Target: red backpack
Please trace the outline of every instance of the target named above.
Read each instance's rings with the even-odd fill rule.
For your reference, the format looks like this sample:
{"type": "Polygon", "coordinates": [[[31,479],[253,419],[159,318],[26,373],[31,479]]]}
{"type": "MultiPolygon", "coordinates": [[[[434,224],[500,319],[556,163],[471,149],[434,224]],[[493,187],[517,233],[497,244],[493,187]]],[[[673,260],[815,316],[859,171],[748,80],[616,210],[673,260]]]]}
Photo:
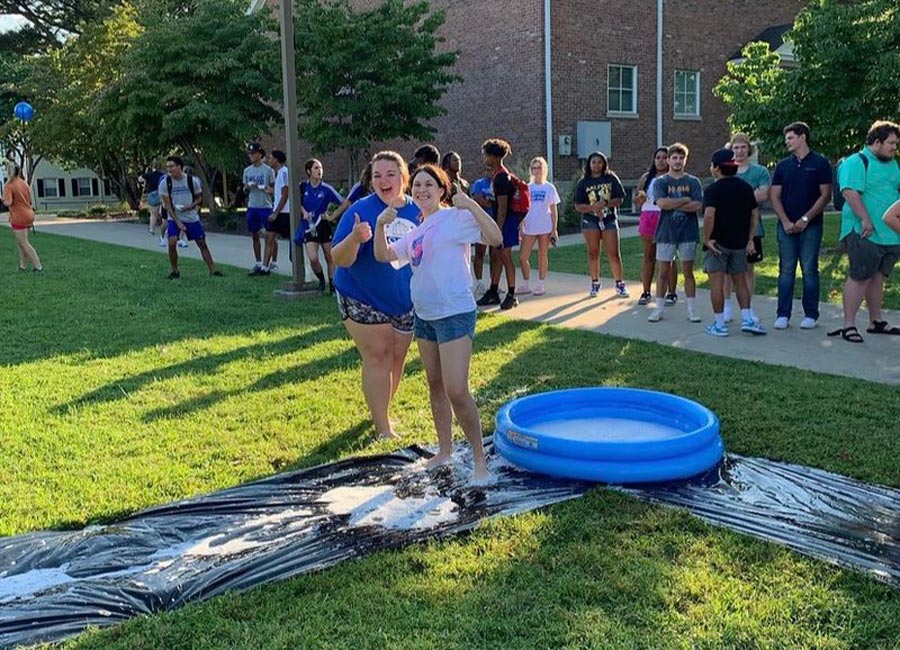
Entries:
{"type": "Polygon", "coordinates": [[[530,190],[528,184],[504,167],[501,167],[497,173],[504,172],[507,174],[514,189],[508,205],[509,212],[523,216],[529,211],[531,204],[530,190]]]}

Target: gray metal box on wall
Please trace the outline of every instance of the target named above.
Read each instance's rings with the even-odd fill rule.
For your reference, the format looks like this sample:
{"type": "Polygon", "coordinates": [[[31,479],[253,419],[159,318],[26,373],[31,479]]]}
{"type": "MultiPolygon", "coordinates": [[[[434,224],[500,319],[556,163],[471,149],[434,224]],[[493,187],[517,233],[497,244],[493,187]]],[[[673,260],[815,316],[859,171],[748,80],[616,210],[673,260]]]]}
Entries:
{"type": "Polygon", "coordinates": [[[608,157],[612,157],[611,144],[611,123],[607,121],[578,121],[576,133],[577,154],[579,159],[585,159],[592,153],[596,151],[601,151],[608,157]]]}

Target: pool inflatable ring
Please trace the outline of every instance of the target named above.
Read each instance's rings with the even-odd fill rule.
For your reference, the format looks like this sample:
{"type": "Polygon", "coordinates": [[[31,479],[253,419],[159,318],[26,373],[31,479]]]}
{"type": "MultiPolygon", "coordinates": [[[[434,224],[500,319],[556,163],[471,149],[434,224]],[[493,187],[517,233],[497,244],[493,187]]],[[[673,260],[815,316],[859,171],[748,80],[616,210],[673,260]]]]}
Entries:
{"type": "Polygon", "coordinates": [[[494,443],[499,453],[512,463],[527,470],[559,477],[618,484],[660,482],[689,478],[715,467],[723,458],[724,448],[720,435],[718,418],[712,411],[693,401],[671,394],[637,389],[600,387],[552,391],[519,398],[504,405],[497,414],[494,443]]]}

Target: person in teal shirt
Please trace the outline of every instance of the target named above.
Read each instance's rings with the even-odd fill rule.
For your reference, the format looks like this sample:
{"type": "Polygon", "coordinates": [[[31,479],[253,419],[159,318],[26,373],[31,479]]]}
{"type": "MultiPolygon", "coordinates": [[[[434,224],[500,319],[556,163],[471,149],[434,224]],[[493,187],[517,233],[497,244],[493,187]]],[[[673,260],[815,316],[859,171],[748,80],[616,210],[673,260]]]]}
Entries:
{"type": "Polygon", "coordinates": [[[900,199],[900,169],[896,157],[900,133],[900,125],[885,121],[877,121],[870,127],[863,150],[847,158],[841,165],[839,171],[839,184],[846,201],[842,210],[841,244],[849,259],[849,274],[844,286],[843,295],[844,324],[842,328],[829,333],[829,336],[840,336],[847,341],[861,343],[863,339],[856,327],[856,317],[864,297],[869,311],[870,325],[866,331],[873,334],[889,334],[900,335],[900,327],[890,327],[883,318],[882,307],[884,285],[900,255],[900,234],[889,227],[884,218],[890,207],[900,199]]]}

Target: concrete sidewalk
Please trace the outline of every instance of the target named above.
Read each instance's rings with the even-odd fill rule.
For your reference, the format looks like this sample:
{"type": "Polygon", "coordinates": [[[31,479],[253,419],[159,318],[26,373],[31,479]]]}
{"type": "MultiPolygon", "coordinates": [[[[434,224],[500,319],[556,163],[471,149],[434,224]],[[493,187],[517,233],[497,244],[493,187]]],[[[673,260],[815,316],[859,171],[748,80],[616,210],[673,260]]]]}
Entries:
{"type": "MultiPolygon", "coordinates": [[[[703,328],[712,320],[709,291],[697,290],[697,311],[704,320],[703,324],[687,322],[683,293],[677,305],[667,308],[662,323],[648,323],[649,308],[637,306],[640,284],[628,283],[632,299],[615,298],[611,281],[605,281],[599,297],[588,298],[588,279],[584,276],[551,272],[547,282],[547,294],[541,297],[523,296],[519,307],[504,313],[510,317],[581,329],[728,357],[744,359],[891,384],[900,384],[900,336],[871,335],[865,332],[867,314],[863,310],[858,320],[865,343],[861,345],[826,337],[826,333],[843,325],[840,305],[822,304],[819,328],[807,331],[797,328],[803,313],[799,301],[795,301],[792,326],[783,332],[770,329],[776,310],[776,298],[755,295],[752,304],[769,331],[765,337],[740,333],[737,321],[731,324],[731,337],[719,338],[706,335],[703,328]]],[[[51,219],[40,219],[35,225],[39,231],[165,253],[144,224],[85,220],[51,219]]],[[[249,269],[253,262],[249,237],[210,233],[207,238],[214,258],[218,263],[249,269]]],[[[286,244],[281,242],[279,274],[287,277],[290,273],[286,244]]],[[[560,245],[575,245],[582,243],[581,234],[562,236],[560,245]]],[[[179,256],[201,259],[193,243],[188,249],[179,249],[179,256]]],[[[885,318],[892,324],[900,326],[900,311],[885,311],[885,318]]],[[[636,226],[623,228],[622,237],[635,236],[636,226]]],[[[160,276],[167,272],[167,261],[160,259],[160,276]]],[[[307,277],[312,278],[307,262],[307,277]]],[[[48,267],[52,269],[52,260],[47,260],[48,267]]]]}

